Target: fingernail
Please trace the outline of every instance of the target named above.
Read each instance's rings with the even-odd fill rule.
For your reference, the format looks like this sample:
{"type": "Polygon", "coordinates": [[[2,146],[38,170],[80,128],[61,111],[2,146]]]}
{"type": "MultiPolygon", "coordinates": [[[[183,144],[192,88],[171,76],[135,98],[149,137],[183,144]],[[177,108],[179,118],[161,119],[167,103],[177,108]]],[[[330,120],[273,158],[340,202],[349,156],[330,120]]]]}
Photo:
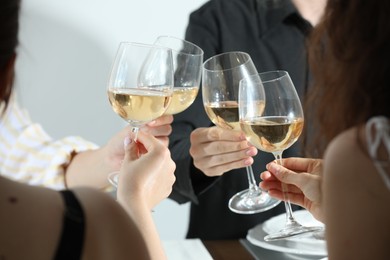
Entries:
{"type": "Polygon", "coordinates": [[[246,165],[251,165],[252,163],[252,158],[249,158],[245,160],[244,163],[246,165]]]}
{"type": "Polygon", "coordinates": [[[132,144],[132,139],[128,136],[126,138],[125,136],[124,143],[124,147],[127,147],[131,142],[132,144]]]}
{"type": "Polygon", "coordinates": [[[264,179],[272,177],[270,176],[272,175],[268,172],[264,172],[262,175],[262,176],[264,179]]]}
{"type": "Polygon", "coordinates": [[[244,153],[249,156],[254,156],[256,152],[254,151],[252,150],[254,149],[246,149],[248,150],[244,153]]]}
{"type": "Polygon", "coordinates": [[[270,171],[276,173],[278,173],[279,169],[280,169],[278,165],[276,163],[272,162],[266,165],[268,166],[266,168],[270,171]]]}

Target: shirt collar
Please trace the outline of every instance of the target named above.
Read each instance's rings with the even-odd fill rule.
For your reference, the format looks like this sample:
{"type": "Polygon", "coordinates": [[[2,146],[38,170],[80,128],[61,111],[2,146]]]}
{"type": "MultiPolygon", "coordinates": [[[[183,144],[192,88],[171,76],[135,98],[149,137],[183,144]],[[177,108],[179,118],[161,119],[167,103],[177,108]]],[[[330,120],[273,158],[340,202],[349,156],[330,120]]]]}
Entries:
{"type": "Polygon", "coordinates": [[[290,0],[257,0],[259,16],[260,21],[259,22],[262,34],[268,30],[282,23],[289,22],[294,22],[299,28],[303,24],[310,24],[306,20],[302,18],[295,6],[290,0]]]}

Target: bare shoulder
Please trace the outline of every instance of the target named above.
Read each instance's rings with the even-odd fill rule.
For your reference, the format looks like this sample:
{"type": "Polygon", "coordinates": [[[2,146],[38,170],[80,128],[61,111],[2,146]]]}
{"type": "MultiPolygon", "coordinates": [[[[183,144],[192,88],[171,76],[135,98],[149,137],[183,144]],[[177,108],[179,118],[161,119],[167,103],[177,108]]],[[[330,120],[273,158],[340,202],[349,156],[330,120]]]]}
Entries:
{"type": "Polygon", "coordinates": [[[147,259],[148,255],[145,242],[139,230],[133,220],[113,197],[108,194],[92,188],[84,188],[79,188],[73,189],[83,207],[86,219],[86,235],[84,252],[85,258],[92,259],[123,259],[130,255],[137,259],[147,259]],[[127,241],[133,241],[130,243],[127,241]]]}
{"type": "Polygon", "coordinates": [[[351,128],[341,133],[336,137],[332,141],[328,146],[324,156],[323,179],[322,190],[323,188],[323,204],[327,229],[328,250],[334,258],[343,259],[384,259],[388,251],[388,245],[384,243],[377,243],[372,241],[389,241],[390,237],[389,232],[390,225],[388,220],[390,216],[390,212],[389,208],[384,206],[389,204],[390,200],[390,194],[384,184],[378,173],[372,160],[368,154],[363,129],[351,128]],[[351,251],[345,251],[346,244],[355,249],[351,251]]]}
{"type": "Polygon", "coordinates": [[[358,136],[358,129],[356,128],[351,128],[336,136],[329,144],[327,148],[326,155],[330,155],[334,153],[339,153],[344,152],[356,147],[357,143],[356,143],[358,136]]]}
{"type": "Polygon", "coordinates": [[[333,200],[344,201],[342,200],[348,201],[350,196],[352,195],[351,191],[359,190],[362,184],[368,184],[366,180],[373,180],[369,177],[375,169],[369,157],[365,151],[365,147],[358,140],[359,133],[358,128],[351,128],[341,133],[332,140],[325,151],[323,167],[324,175],[324,181],[323,186],[324,192],[330,194],[333,200]]]}
{"type": "Polygon", "coordinates": [[[361,128],[356,128],[358,127],[351,128],[341,133],[333,139],[326,149],[324,159],[324,167],[328,177],[336,176],[337,178],[341,178],[343,176],[350,179],[351,184],[355,182],[364,182],[365,185],[369,185],[372,179],[374,186],[376,186],[383,181],[379,177],[379,176],[372,160],[368,152],[364,126],[361,128]]]}
{"type": "MultiPolygon", "coordinates": [[[[364,129],[352,128],[341,133],[329,144],[324,157],[324,184],[323,182],[324,193],[328,192],[327,197],[332,197],[333,201],[350,203],[350,206],[354,206],[352,202],[356,202],[356,206],[360,208],[364,207],[366,208],[373,207],[374,203],[371,201],[379,201],[378,198],[382,198],[386,201],[390,200],[390,195],[374,163],[367,150],[365,134],[364,129]]],[[[377,209],[384,209],[378,205],[377,209]]],[[[372,211],[373,209],[367,210],[372,211]]]]}
{"type": "Polygon", "coordinates": [[[361,168],[361,166],[368,166],[370,162],[369,158],[368,158],[363,146],[359,143],[358,138],[359,133],[358,128],[351,128],[341,133],[332,140],[328,146],[325,152],[324,159],[324,167],[326,168],[326,172],[337,175],[340,171],[347,175],[353,169],[357,168],[361,168]]]}

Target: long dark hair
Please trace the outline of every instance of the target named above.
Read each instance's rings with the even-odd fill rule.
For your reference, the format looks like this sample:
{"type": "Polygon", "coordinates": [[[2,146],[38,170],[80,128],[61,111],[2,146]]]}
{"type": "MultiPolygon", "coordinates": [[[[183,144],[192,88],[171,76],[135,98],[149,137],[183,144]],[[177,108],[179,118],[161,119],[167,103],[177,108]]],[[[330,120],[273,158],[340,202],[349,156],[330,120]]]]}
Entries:
{"type": "MultiPolygon", "coordinates": [[[[9,76],[10,70],[10,66],[13,66],[13,63],[18,42],[19,18],[20,0],[1,0],[0,3],[1,7],[0,8],[0,87],[0,101],[4,101],[6,106],[7,105],[11,94],[12,88],[13,75],[9,76]]],[[[13,74],[13,67],[12,72],[13,74]]]]}
{"type": "Polygon", "coordinates": [[[382,115],[390,118],[390,25],[389,21],[390,13],[390,1],[344,0],[329,0],[322,20],[313,32],[309,42],[309,60],[313,76],[314,85],[308,95],[307,106],[318,108],[306,111],[310,121],[313,122],[317,137],[312,145],[320,148],[320,152],[324,151],[326,145],[340,132],[354,126],[363,125],[371,116],[382,115]]]}

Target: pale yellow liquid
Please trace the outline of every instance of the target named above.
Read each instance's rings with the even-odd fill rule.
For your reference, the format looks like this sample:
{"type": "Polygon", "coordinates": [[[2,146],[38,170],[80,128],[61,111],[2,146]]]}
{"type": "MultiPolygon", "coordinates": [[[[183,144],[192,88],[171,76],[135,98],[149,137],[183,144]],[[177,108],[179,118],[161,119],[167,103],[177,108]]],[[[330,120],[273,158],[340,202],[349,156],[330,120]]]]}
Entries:
{"type": "Polygon", "coordinates": [[[109,100],[114,111],[121,117],[125,120],[133,125],[140,125],[146,123],[155,119],[161,116],[165,111],[170,102],[171,98],[171,93],[154,90],[146,89],[117,89],[113,90],[108,91],[109,100]]]}
{"type": "Polygon", "coordinates": [[[208,116],[213,123],[217,126],[227,129],[236,130],[240,130],[239,116],[238,109],[238,103],[235,101],[225,101],[223,102],[219,102],[209,103],[205,105],[205,109],[208,116]]]}
{"type": "Polygon", "coordinates": [[[174,87],[173,95],[170,103],[167,109],[164,114],[169,114],[171,115],[179,113],[183,111],[189,107],[194,101],[198,93],[199,87],[174,87]]]}
{"type": "Polygon", "coordinates": [[[241,128],[244,132],[247,137],[248,141],[261,150],[267,152],[279,152],[289,148],[292,144],[296,142],[302,132],[303,128],[304,122],[303,118],[298,118],[292,119],[285,117],[261,117],[250,121],[241,121],[241,128]]]}

